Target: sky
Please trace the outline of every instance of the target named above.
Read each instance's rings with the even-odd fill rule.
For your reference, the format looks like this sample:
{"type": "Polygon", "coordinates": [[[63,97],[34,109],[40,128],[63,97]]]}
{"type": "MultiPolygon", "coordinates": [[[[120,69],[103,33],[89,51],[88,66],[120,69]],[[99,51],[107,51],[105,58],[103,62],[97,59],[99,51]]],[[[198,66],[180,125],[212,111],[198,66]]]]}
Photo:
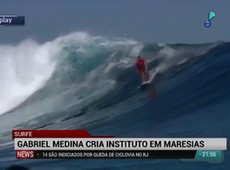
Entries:
{"type": "Polygon", "coordinates": [[[25,16],[26,25],[18,27],[0,27],[0,44],[17,43],[28,38],[32,38],[39,42],[45,42],[66,34],[76,31],[88,32],[93,35],[98,35],[110,37],[123,37],[133,39],[142,42],[165,43],[202,43],[220,41],[230,41],[230,19],[230,0],[0,0],[0,14],[15,14],[25,16]],[[204,23],[208,18],[208,13],[213,10],[217,15],[212,21],[212,28],[205,28],[204,23]]]}

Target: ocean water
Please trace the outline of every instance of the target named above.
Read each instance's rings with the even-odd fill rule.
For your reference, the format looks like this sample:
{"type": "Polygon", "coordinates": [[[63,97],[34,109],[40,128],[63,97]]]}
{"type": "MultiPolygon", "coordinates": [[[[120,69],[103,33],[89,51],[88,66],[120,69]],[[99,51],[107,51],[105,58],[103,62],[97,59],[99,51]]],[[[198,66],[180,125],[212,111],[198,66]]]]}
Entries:
{"type": "Polygon", "coordinates": [[[178,170],[189,169],[226,170],[230,168],[229,153],[225,151],[225,160],[219,164],[212,164],[205,162],[200,162],[180,160],[76,160],[16,160],[11,133],[11,129],[86,129],[93,135],[111,135],[117,137],[230,137],[229,115],[230,105],[230,43],[222,42],[203,44],[147,44],[124,38],[109,38],[97,36],[91,36],[83,32],[75,32],[45,43],[39,44],[32,40],[26,40],[17,45],[0,45],[0,81],[0,170],[12,164],[20,164],[28,167],[32,170],[45,170],[108,169],[115,170],[126,169],[131,170],[142,169],[174,169],[178,170]],[[150,74],[157,68],[158,73],[154,82],[149,88],[141,91],[137,88],[141,82],[134,67],[135,60],[137,55],[144,55],[149,62],[150,74]]]}

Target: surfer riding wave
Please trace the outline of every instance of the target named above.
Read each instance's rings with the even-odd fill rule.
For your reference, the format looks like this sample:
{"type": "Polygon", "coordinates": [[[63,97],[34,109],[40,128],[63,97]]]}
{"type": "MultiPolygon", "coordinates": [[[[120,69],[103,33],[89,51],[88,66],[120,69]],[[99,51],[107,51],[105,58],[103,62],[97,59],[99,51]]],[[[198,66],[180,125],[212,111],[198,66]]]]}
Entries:
{"type": "Polygon", "coordinates": [[[141,76],[142,82],[143,84],[146,80],[147,82],[149,78],[148,71],[148,65],[144,57],[138,56],[136,62],[136,68],[139,75],[141,76]]]}

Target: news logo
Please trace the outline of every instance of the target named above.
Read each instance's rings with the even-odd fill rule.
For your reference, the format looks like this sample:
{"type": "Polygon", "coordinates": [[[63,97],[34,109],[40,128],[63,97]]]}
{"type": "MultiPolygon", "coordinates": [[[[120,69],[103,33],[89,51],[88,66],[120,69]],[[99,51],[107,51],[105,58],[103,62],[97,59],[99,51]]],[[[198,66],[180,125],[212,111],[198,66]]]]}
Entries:
{"type": "Polygon", "coordinates": [[[0,25],[7,26],[21,26],[25,25],[25,18],[24,16],[12,15],[0,15],[0,25]]]}

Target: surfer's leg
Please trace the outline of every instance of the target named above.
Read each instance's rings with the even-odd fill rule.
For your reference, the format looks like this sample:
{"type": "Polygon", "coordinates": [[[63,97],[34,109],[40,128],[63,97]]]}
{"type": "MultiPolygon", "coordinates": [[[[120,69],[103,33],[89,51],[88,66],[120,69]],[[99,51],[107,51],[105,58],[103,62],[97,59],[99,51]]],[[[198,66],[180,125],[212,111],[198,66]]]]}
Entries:
{"type": "Polygon", "coordinates": [[[148,70],[144,70],[143,75],[144,73],[144,81],[148,81],[149,79],[149,75],[148,70]]]}
{"type": "Polygon", "coordinates": [[[142,78],[142,83],[145,83],[143,82],[148,81],[149,77],[148,76],[148,72],[146,72],[145,68],[144,68],[140,70],[141,80],[142,78]]]}
{"type": "Polygon", "coordinates": [[[143,71],[141,74],[142,83],[146,82],[145,81],[145,77],[146,77],[143,71]]]}
{"type": "Polygon", "coordinates": [[[149,72],[147,70],[146,75],[146,81],[148,81],[150,77],[149,76],[149,72]]]}
{"type": "Polygon", "coordinates": [[[147,76],[149,75],[144,72],[142,72],[141,74],[140,72],[141,78],[141,82],[142,86],[144,83],[148,83],[149,77],[147,76]]]}

